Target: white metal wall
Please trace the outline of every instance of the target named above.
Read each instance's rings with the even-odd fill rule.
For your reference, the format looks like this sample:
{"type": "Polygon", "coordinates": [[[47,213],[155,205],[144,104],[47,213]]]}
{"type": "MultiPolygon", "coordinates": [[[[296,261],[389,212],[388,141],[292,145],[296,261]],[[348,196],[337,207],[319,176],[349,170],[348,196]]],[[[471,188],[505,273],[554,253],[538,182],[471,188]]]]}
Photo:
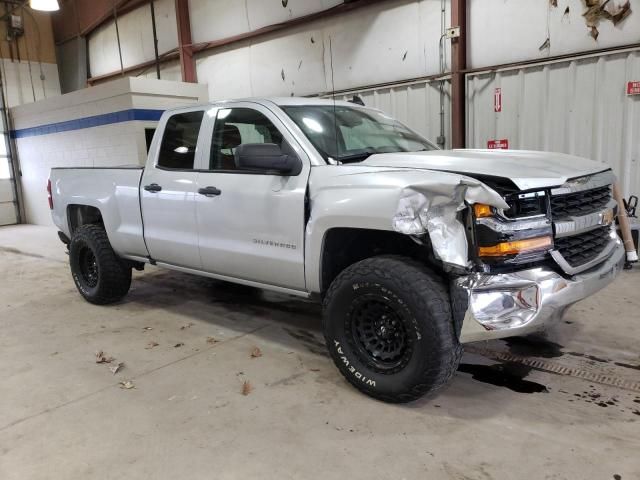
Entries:
{"type": "MultiPolygon", "coordinates": [[[[118,30],[120,37],[123,64],[124,68],[155,59],[150,6],[146,3],[138,8],[118,17],[118,30]]],[[[120,70],[120,63],[115,23],[111,21],[106,23],[90,34],[88,40],[89,63],[91,76],[97,76],[120,70]]],[[[158,34],[158,53],[162,54],[178,46],[177,29],[174,0],[155,0],[155,7],[156,22],[158,34]]]]}
{"type": "Polygon", "coordinates": [[[483,73],[467,75],[468,115],[467,142],[469,147],[486,148],[489,139],[509,139],[509,148],[554,151],[578,155],[610,164],[618,176],[626,195],[640,193],[640,96],[627,96],[625,88],[628,81],[640,79],[640,49],[632,49],[626,52],[593,56],[483,73]],[[502,88],[502,113],[494,112],[495,88],[502,88]]]}
{"type": "MultiPolygon", "coordinates": [[[[470,68],[481,68],[491,65],[498,65],[529,60],[544,59],[550,56],[574,54],[591,50],[634,44],[640,42],[640,0],[630,0],[631,14],[623,21],[616,25],[612,22],[604,19],[598,23],[598,39],[591,37],[583,14],[587,11],[584,0],[484,0],[468,0],[468,25],[469,29],[468,50],[468,63],[470,68]]],[[[610,1],[607,7],[611,12],[623,4],[624,0],[610,1]]]]}
{"type": "MultiPolygon", "coordinates": [[[[306,95],[411,79],[439,73],[439,42],[441,34],[441,8],[445,7],[445,17],[449,18],[449,0],[387,0],[339,16],[322,19],[296,27],[197,55],[196,64],[198,81],[209,85],[210,99],[220,99],[255,96],[306,95]]],[[[341,4],[345,0],[246,0],[189,0],[193,43],[213,41],[326,10],[341,4]]],[[[144,5],[119,17],[118,22],[124,68],[154,59],[149,5],[144,5]]],[[[89,35],[87,44],[91,75],[96,76],[120,70],[115,22],[108,22],[89,35]]],[[[160,54],[177,46],[174,0],[155,0],[160,54]]],[[[180,74],[178,63],[162,66],[162,79],[174,79],[180,74]]],[[[150,67],[144,76],[155,76],[155,69],[150,67]]]]}
{"type": "MultiPolygon", "coordinates": [[[[379,109],[396,118],[427,138],[435,144],[441,133],[440,81],[429,81],[424,80],[383,87],[355,90],[336,95],[337,100],[350,100],[356,94],[364,101],[365,105],[379,109]]],[[[450,148],[450,83],[447,79],[443,84],[444,100],[444,126],[445,148],[450,148]]]]}
{"type": "MultiPolygon", "coordinates": [[[[441,34],[441,0],[388,0],[335,17],[322,19],[290,29],[198,55],[196,64],[198,80],[209,85],[211,100],[249,96],[308,95],[392,82],[400,82],[439,73],[439,42],[441,34]]],[[[231,2],[224,0],[191,0],[192,11],[202,11],[202,15],[192,15],[192,27],[196,41],[205,40],[207,31],[211,40],[228,34],[249,31],[273,22],[282,21],[343,2],[329,0],[289,1],[286,8],[281,0],[234,2],[230,17],[239,23],[223,28],[220,33],[211,28],[211,12],[229,10],[231,2]]],[[[444,2],[446,19],[449,14],[449,0],[444,2]]],[[[215,21],[222,22],[222,16],[215,21]]]]}

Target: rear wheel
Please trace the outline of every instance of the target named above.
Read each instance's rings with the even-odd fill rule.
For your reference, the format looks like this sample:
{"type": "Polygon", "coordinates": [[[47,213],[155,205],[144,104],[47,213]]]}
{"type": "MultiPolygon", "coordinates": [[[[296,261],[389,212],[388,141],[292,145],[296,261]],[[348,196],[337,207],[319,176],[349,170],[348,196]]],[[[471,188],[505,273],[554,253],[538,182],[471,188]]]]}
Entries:
{"type": "Polygon", "coordinates": [[[327,346],[336,365],[348,381],[361,391],[375,398],[392,403],[408,402],[435,392],[446,384],[457,369],[462,352],[453,324],[447,287],[445,281],[421,264],[409,258],[393,256],[382,256],[364,260],[345,269],[332,283],[324,300],[324,329],[327,346]]]}
{"type": "Polygon", "coordinates": [[[100,225],[88,224],[80,227],[74,232],[69,246],[70,266],[73,278],[77,289],[86,300],[94,304],[107,304],[116,302],[125,296],[130,288],[131,280],[131,267],[127,265],[116,255],[111,246],[104,228],[100,225]]]}

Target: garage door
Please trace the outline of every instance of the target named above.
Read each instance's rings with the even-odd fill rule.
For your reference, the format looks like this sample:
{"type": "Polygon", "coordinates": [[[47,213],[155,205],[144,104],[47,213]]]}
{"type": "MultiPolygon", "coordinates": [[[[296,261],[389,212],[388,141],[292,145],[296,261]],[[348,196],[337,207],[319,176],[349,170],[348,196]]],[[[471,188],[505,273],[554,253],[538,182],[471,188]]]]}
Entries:
{"type": "Polygon", "coordinates": [[[11,168],[7,148],[8,133],[3,120],[3,115],[0,115],[0,225],[8,225],[17,223],[17,211],[16,192],[12,169],[11,168]]]}

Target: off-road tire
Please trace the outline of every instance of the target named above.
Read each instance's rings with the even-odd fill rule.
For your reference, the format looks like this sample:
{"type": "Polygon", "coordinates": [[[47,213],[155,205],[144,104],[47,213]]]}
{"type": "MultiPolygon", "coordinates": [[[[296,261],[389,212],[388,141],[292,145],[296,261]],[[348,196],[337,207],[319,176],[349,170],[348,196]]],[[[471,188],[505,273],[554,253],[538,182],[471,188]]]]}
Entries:
{"type": "Polygon", "coordinates": [[[103,305],[116,302],[123,298],[128,292],[130,287],[132,274],[131,267],[118,257],[111,246],[106,233],[102,226],[94,224],[88,224],[80,227],[74,232],[69,247],[69,258],[71,271],[74,282],[81,295],[92,304],[103,305]],[[85,265],[88,257],[92,266],[88,275],[85,265]]]}
{"type": "Polygon", "coordinates": [[[413,259],[399,256],[379,256],[363,260],[350,266],[340,273],[330,286],[324,299],[323,329],[328,349],[335,364],[346,379],[359,390],[372,397],[389,403],[406,403],[436,392],[446,385],[457,369],[463,352],[453,322],[447,280],[413,259]],[[378,358],[368,357],[357,337],[353,332],[353,317],[360,318],[357,308],[363,302],[362,298],[376,300],[376,296],[387,304],[391,310],[396,309],[398,316],[393,319],[401,319],[405,329],[402,337],[409,339],[410,350],[401,356],[402,361],[394,368],[381,370],[376,362],[378,358]]]}

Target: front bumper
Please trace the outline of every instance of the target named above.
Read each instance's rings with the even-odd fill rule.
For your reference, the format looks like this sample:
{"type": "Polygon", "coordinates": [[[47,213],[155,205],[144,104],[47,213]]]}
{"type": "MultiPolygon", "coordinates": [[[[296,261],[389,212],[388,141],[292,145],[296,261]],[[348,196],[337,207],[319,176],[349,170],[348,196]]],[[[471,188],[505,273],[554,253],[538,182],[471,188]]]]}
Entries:
{"type": "Polygon", "coordinates": [[[609,257],[597,266],[585,272],[566,278],[547,268],[537,268],[506,274],[475,274],[460,278],[455,282],[453,296],[455,302],[467,303],[454,310],[464,311],[460,336],[460,343],[466,343],[522,335],[542,330],[561,319],[564,312],[569,306],[591,295],[611,283],[624,264],[625,252],[621,241],[617,239],[614,248],[609,257]]]}

